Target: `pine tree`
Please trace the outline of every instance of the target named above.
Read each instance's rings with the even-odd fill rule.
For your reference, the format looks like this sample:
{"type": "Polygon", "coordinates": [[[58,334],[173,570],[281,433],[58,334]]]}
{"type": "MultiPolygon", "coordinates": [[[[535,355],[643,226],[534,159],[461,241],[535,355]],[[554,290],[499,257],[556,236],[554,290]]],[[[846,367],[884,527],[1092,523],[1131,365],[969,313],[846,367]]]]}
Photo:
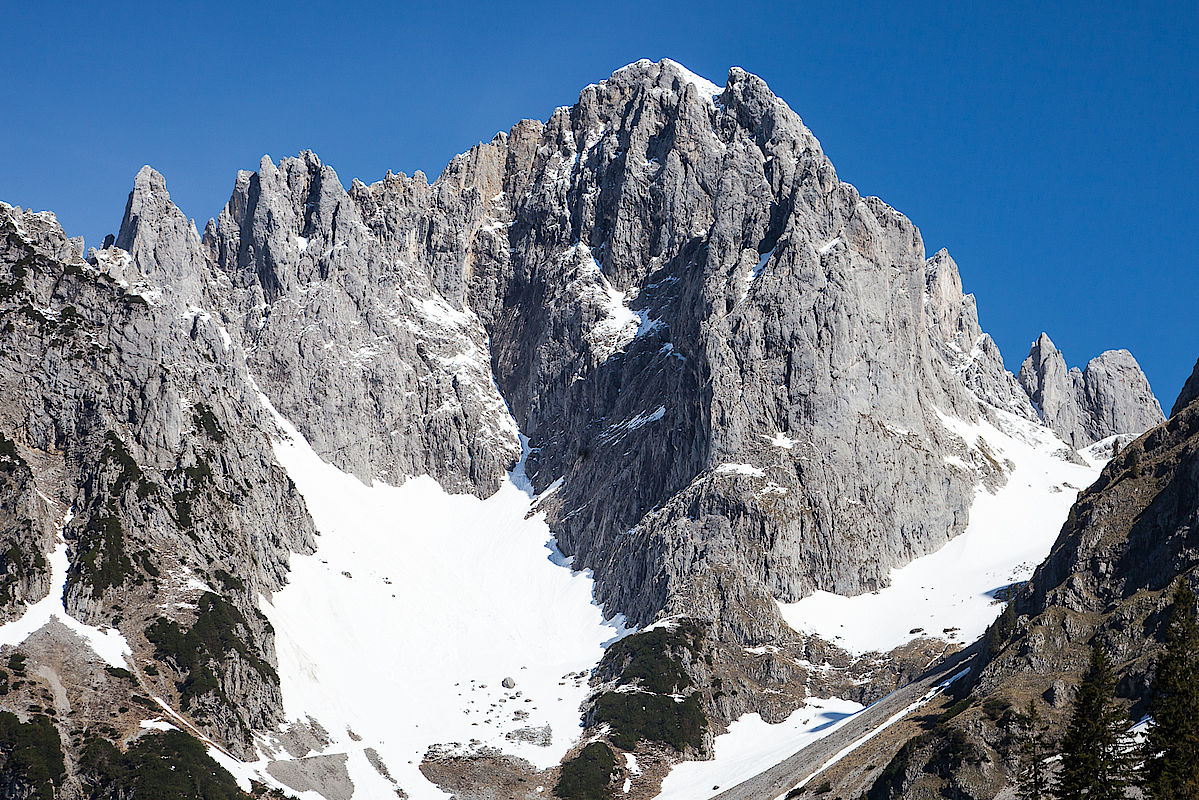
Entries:
{"type": "Polygon", "coordinates": [[[1092,649],[1088,672],[1079,687],[1071,719],[1062,744],[1062,761],[1053,795],[1060,800],[1121,800],[1130,781],[1132,767],[1128,743],[1127,720],[1115,698],[1114,672],[1110,660],[1104,651],[1096,645],[1092,649]]]}
{"type": "Polygon", "coordinates": [[[1048,726],[1042,718],[1035,701],[1030,699],[1026,711],[1018,715],[1017,721],[1021,731],[1018,753],[1018,795],[1021,800],[1042,800],[1049,795],[1049,782],[1045,762],[1050,753],[1050,743],[1048,737],[1048,726]]]}
{"type": "Polygon", "coordinates": [[[1166,635],[1165,648],[1157,661],[1150,699],[1149,710],[1152,720],[1148,729],[1144,752],[1143,785],[1151,800],[1196,800],[1199,796],[1199,622],[1196,617],[1196,597],[1184,580],[1179,579],[1173,597],[1171,618],[1166,635]]]}

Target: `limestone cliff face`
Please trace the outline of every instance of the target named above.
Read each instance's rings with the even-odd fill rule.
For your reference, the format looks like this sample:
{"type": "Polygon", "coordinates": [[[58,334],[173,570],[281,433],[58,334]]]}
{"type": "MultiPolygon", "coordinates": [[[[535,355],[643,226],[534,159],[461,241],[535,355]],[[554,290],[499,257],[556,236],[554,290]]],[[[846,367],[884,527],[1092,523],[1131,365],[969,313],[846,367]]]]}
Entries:
{"type": "Polygon", "coordinates": [[[970,420],[980,413],[979,393],[996,406],[1030,414],[1026,398],[1002,368],[993,344],[982,334],[948,257],[926,261],[919,233],[902,214],[840,182],[810,130],[758,77],[733,69],[724,88],[709,85],[671,62],[639,62],[584,90],[576,106],[559,109],[544,126],[523,124],[471,156],[472,163],[506,165],[494,219],[507,230],[507,246],[484,246],[469,270],[469,295],[490,333],[496,379],[533,448],[528,470],[539,490],[562,478],[562,487],[545,503],[565,551],[596,571],[600,599],[643,623],[664,609],[699,604],[743,641],[775,636],[780,626],[769,598],[795,599],[817,588],[856,593],[877,587],[890,567],[937,547],[964,524],[977,473],[948,466],[944,456],[964,447],[940,425],[934,409],[970,420]]]}
{"type": "MultiPolygon", "coordinates": [[[[333,170],[308,153],[276,165],[264,157],[259,173],[240,173],[229,205],[206,230],[204,240],[229,326],[247,349],[247,366],[278,410],[293,421],[324,458],[368,482],[377,478],[398,484],[411,475],[430,474],[450,490],[489,494],[521,453],[516,429],[491,376],[486,334],[476,314],[437,292],[424,253],[442,246],[453,251],[452,233],[436,239],[426,227],[418,238],[412,229],[379,235],[365,223],[362,208],[342,186],[333,170]]],[[[451,232],[465,226],[474,209],[457,203],[442,224],[451,232]]],[[[426,186],[418,202],[431,202],[432,191],[426,186]]],[[[413,219],[433,212],[409,208],[413,219]]]]}
{"type": "MultiPolygon", "coordinates": [[[[843,182],[802,120],[758,78],[734,67],[719,87],[670,62],[640,61],[591,86],[544,122],[525,121],[456,158],[432,184],[420,173],[343,186],[333,169],[308,152],[238,174],[227,206],[199,233],[171,201],[164,178],[148,167],[137,174],[116,242],[84,258],[51,217],[0,207],[0,393],[0,620],[51,590],[44,562],[64,519],[72,567],[66,590],[68,608],[86,622],[118,626],[161,675],[138,675],[237,752],[249,731],[271,727],[282,715],[270,632],[256,601],[286,581],[288,554],[312,548],[314,531],[303,502],[270,451],[277,432],[258,392],[295,425],[323,458],[367,482],[429,474],[451,491],[489,495],[526,448],[526,473],[538,492],[557,486],[541,503],[563,551],[595,574],[597,600],[639,625],[676,612],[703,620],[729,654],[788,634],[775,605],[821,589],[853,594],[879,588],[890,569],[941,546],[965,526],[976,486],[1004,481],[1006,468],[942,421],[1037,415],[1076,447],[1113,433],[1145,430],[1161,413],[1134,361],[1123,350],[1103,355],[1075,377],[1046,339],[1017,381],[1005,368],[948,253],[927,256],[918,229],[899,212],[843,182]],[[224,620],[222,646],[180,637],[201,618],[224,620]]],[[[722,706],[726,718],[761,705],[748,690],[722,706]]]]}
{"type": "Polygon", "coordinates": [[[1139,434],[1164,420],[1161,408],[1135,358],[1126,350],[1106,351],[1089,362],[1084,369],[1067,368],[1064,357],[1045,333],[1034,344],[1017,377],[1038,409],[1044,423],[1077,449],[1116,434],[1139,434]]]}

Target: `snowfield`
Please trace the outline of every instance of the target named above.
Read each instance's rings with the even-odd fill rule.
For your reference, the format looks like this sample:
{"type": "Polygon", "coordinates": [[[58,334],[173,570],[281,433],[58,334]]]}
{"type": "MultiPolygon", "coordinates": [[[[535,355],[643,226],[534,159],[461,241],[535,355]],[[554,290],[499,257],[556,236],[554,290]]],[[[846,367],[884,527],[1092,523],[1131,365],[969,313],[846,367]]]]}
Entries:
{"type": "MultiPolygon", "coordinates": [[[[371,487],[321,460],[292,426],[276,414],[286,438],[274,444],[276,456],[305,498],[321,535],[314,555],[293,555],[289,585],[261,604],[274,627],[286,716],[294,722],[317,721],[333,741],[320,754],[347,754],[355,798],[394,797],[398,787],[415,799],[447,796],[420,773],[419,765],[431,747],[463,751],[492,747],[546,769],[557,764],[581,734],[580,706],[588,694],[587,675],[611,641],[628,633],[620,619],[607,620],[593,601],[590,575],[570,572],[530,494],[520,466],[490,498],[449,495],[430,477],[411,478],[398,487],[379,483],[371,487]],[[376,750],[391,778],[371,765],[376,750]]],[[[853,598],[821,593],[779,608],[794,629],[818,633],[852,652],[885,651],[925,634],[967,643],[978,637],[1001,610],[995,591],[1028,577],[1050,548],[1076,494],[1096,478],[1100,462],[1078,465],[1063,458],[1063,442],[1041,426],[1000,411],[993,422],[968,423],[942,415],[942,423],[976,450],[980,437],[997,460],[1014,463],[1006,484],[993,494],[980,484],[967,529],[940,550],[893,571],[889,588],[853,598]]],[[[664,782],[659,800],[708,797],[760,772],[835,729],[862,707],[849,701],[811,699],[784,722],[772,726],[753,713],[738,720],[715,743],[715,760],[676,765],[664,782]]],[[[225,765],[242,779],[264,772],[269,758],[290,758],[263,736],[260,762],[225,765]]],[[[722,471],[747,472],[746,465],[729,464],[722,471]]]]}
{"type": "Polygon", "coordinates": [[[51,568],[50,590],[47,596],[26,608],[22,616],[0,626],[0,645],[18,646],[36,632],[56,619],[76,635],[104,662],[114,667],[124,668],[128,666],[126,660],[131,654],[131,649],[124,637],[115,627],[100,628],[83,623],[66,612],[63,601],[70,566],[66,543],[61,532],[74,516],[69,509],[59,526],[54,550],[47,554],[47,560],[51,568]]]}
{"type": "Polygon", "coordinates": [[[815,741],[831,733],[864,707],[849,700],[810,698],[785,720],[776,724],[766,723],[756,712],[744,715],[730,725],[727,732],[714,740],[715,760],[684,762],[674,767],[665,780],[657,800],[700,800],[714,796],[775,765],[815,741]]]}
{"type": "Polygon", "coordinates": [[[420,773],[418,767],[431,745],[497,748],[543,768],[557,764],[581,734],[580,705],[588,694],[587,673],[601,659],[606,643],[627,633],[619,619],[608,621],[593,602],[591,575],[566,569],[542,515],[526,517],[532,504],[519,469],[488,499],[448,494],[430,477],[411,478],[400,486],[367,485],[321,460],[294,427],[275,414],[290,439],[275,443],[275,454],[305,498],[320,535],[315,554],[292,556],[289,584],[271,598],[262,598],[262,608],[274,627],[285,712],[290,721],[317,720],[334,741],[322,753],[348,753],[355,798],[395,798],[397,786],[415,800],[447,796],[420,773]],[[396,783],[389,781],[370,765],[365,750],[375,748],[396,783]]]}
{"type": "Polygon", "coordinates": [[[925,634],[966,644],[977,639],[1004,608],[994,595],[997,590],[1028,578],[1050,550],[1079,491],[1094,483],[1103,462],[1094,460],[1086,467],[1061,458],[1065,444],[1049,429],[1006,412],[996,411],[1000,427],[983,420],[973,424],[942,415],[942,423],[972,446],[981,437],[997,460],[1010,459],[1015,465],[1005,485],[994,494],[979,484],[966,530],[937,551],[890,572],[890,585],[877,592],[851,597],[820,591],[795,603],[779,605],[784,618],[797,631],[815,633],[854,653],[885,652],[925,634]]]}

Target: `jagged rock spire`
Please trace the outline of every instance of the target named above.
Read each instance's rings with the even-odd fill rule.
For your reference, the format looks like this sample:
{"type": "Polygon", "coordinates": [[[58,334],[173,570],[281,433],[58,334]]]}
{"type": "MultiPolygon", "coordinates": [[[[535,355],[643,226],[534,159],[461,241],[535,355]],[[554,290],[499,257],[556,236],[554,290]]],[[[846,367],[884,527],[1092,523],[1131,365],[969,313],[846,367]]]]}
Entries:
{"type": "Polygon", "coordinates": [[[1018,378],[1040,414],[1042,421],[1077,449],[1116,434],[1139,434],[1162,421],[1164,416],[1146,377],[1132,354],[1126,350],[1109,350],[1092,359],[1084,369],[1068,368],[1062,354],[1045,332],[1034,343],[1018,374],[1018,378]]]}

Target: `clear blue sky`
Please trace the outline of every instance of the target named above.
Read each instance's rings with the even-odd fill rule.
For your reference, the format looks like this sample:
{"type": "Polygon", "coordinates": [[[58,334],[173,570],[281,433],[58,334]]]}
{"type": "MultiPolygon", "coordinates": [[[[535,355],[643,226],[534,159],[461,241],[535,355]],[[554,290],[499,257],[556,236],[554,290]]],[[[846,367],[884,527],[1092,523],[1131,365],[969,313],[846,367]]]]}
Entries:
{"type": "Polygon", "coordinates": [[[818,135],[842,178],[902,210],[922,229],[929,252],[946,245],[959,263],[967,289],[977,294],[983,327],[994,335],[1013,369],[1044,328],[1075,365],[1113,346],[1129,348],[1139,358],[1167,410],[1199,354],[1196,186],[1199,181],[1199,4],[980,4],[820,3],[713,2],[561,3],[242,3],[8,3],[0,30],[0,200],[57,213],[66,230],[95,244],[118,226],[134,174],[146,162],[165,173],[174,200],[201,225],[227,201],[237,169],[255,168],[262,153],[278,158],[310,147],[343,179],[377,180],[388,169],[437,175],[450,157],[522,118],[546,118],[555,106],[573,103],[581,87],[636,59],[670,57],[721,84],[731,64],[762,75],[818,135]]]}

